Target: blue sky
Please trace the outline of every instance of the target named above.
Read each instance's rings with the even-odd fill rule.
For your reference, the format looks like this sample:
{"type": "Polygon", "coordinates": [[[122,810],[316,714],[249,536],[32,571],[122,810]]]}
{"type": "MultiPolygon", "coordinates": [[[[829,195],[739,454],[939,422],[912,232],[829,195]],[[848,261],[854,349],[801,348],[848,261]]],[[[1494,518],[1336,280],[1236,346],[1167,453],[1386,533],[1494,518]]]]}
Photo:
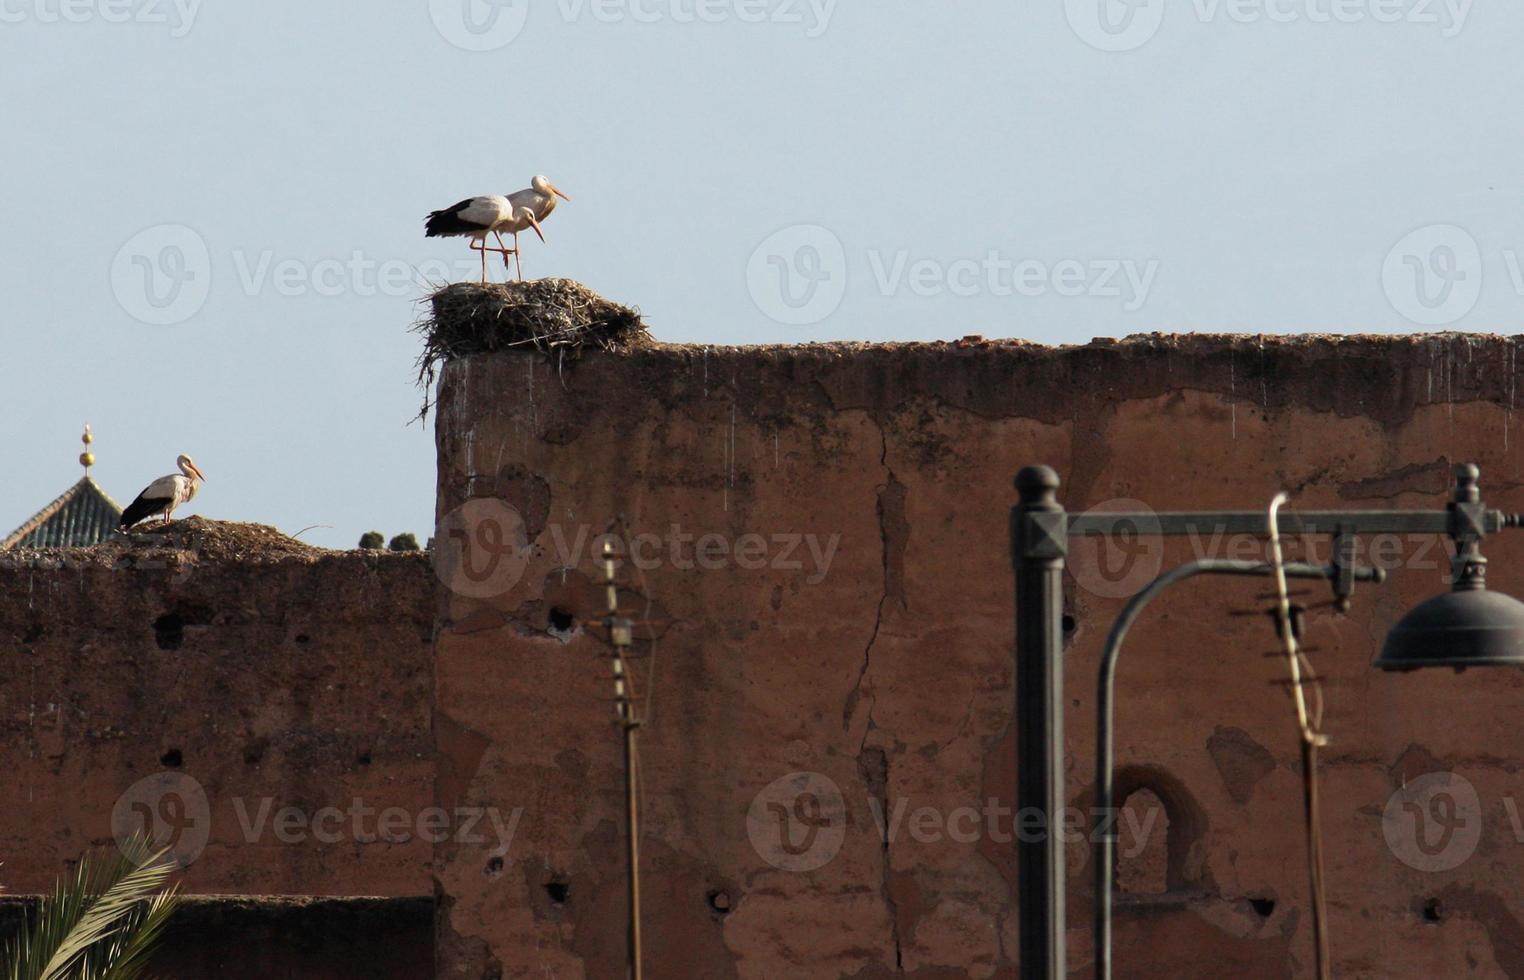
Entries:
{"type": "Polygon", "coordinates": [[[210,477],[193,509],[208,517],[274,524],[313,543],[346,548],[367,530],[430,532],[434,483],[432,428],[409,423],[421,401],[411,382],[418,340],[407,332],[430,280],[474,276],[466,244],[422,238],[421,216],[471,194],[512,192],[542,172],[572,195],[525,253],[528,275],[568,275],[643,311],[661,340],[720,344],[956,338],[972,332],[1064,344],[1143,331],[1390,332],[1452,328],[1513,334],[1524,299],[1521,91],[1524,8],[1453,0],[1062,0],[946,4],[812,0],[454,0],[397,4],[119,0],[0,0],[0,281],[9,412],[0,419],[0,534],[74,481],[80,424],[95,425],[98,479],[123,503],[189,451],[210,477]]]}

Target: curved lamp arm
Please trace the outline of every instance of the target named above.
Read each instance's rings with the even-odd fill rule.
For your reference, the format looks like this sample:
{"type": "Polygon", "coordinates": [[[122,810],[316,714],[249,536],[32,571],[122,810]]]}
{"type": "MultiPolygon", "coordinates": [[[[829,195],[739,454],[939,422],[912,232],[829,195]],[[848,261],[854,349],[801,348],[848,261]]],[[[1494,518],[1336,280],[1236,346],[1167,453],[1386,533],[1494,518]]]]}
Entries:
{"type": "MultiPolygon", "coordinates": [[[[1095,890],[1094,911],[1095,977],[1099,980],[1111,980],[1111,918],[1116,819],[1112,800],[1114,770],[1113,721],[1114,681],[1121,644],[1145,606],[1160,593],[1181,580],[1204,574],[1250,577],[1271,577],[1276,573],[1271,563],[1209,559],[1182,564],[1157,578],[1129,600],[1108,635],[1099,672],[1097,694],[1097,739],[1094,817],[1092,834],[1095,890]]],[[[1289,579],[1336,579],[1340,567],[1287,562],[1283,571],[1289,579]]],[[[1357,567],[1348,570],[1356,581],[1381,582],[1385,577],[1383,570],[1357,567]]]]}

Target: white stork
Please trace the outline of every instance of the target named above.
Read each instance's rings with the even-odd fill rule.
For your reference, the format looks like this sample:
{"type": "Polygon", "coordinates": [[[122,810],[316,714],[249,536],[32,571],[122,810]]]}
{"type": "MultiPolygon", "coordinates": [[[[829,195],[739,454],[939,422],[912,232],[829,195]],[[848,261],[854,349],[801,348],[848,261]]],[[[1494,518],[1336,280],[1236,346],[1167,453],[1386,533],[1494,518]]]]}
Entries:
{"type": "Polygon", "coordinates": [[[205,478],[190,456],[182,454],[177,459],[177,466],[181,472],[156,479],[125,509],[119,523],[119,529],[124,531],[153,515],[162,514],[164,524],[169,524],[174,509],[193,499],[205,478]]]}
{"type": "MultiPolygon", "coordinates": [[[[532,178],[531,187],[511,194],[508,199],[515,209],[530,208],[537,220],[543,222],[557,208],[557,197],[570,201],[570,197],[558,188],[545,176],[539,175],[532,178]]],[[[518,246],[518,232],[524,230],[522,225],[516,229],[504,229],[514,231],[515,239],[514,255],[518,258],[519,278],[523,280],[522,259],[518,246]]],[[[505,265],[508,258],[505,253],[505,265]]]]}
{"type": "MultiPolygon", "coordinates": [[[[497,251],[504,256],[505,267],[510,262],[509,256],[518,254],[519,233],[531,227],[544,242],[546,238],[539,224],[555,207],[555,196],[570,200],[543,176],[533,178],[532,187],[506,196],[494,195],[470,198],[445,209],[429,213],[426,219],[426,237],[468,236],[473,239],[472,249],[480,252],[482,257],[482,282],[487,281],[485,251],[497,251]],[[514,234],[514,249],[508,249],[502,238],[503,231],[514,234]],[[493,250],[484,244],[487,234],[495,235],[499,247],[493,250]]],[[[519,277],[523,278],[521,257],[519,263],[519,277]]]]}
{"type": "Polygon", "coordinates": [[[527,207],[515,208],[507,197],[491,195],[466,199],[449,208],[431,212],[426,219],[426,237],[469,236],[472,240],[471,248],[481,253],[482,281],[487,282],[486,251],[497,251],[503,253],[506,265],[509,252],[501,236],[502,231],[517,231],[530,226],[545,240],[533,210],[527,207]],[[494,250],[484,244],[487,234],[496,235],[499,247],[494,250]]]}

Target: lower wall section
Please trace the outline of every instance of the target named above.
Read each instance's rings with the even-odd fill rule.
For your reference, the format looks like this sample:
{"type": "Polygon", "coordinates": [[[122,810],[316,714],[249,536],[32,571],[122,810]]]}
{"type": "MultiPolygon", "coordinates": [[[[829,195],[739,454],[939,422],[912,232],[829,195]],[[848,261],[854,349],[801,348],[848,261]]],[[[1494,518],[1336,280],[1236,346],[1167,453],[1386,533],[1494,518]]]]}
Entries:
{"type": "MultiPolygon", "coordinates": [[[[165,980],[318,980],[428,980],[434,975],[432,938],[434,907],[432,898],[189,897],[184,899],[164,936],[152,964],[152,974],[165,980]]],[[[31,901],[12,898],[0,900],[0,937],[7,937],[21,924],[31,901]]]]}
{"type": "Polygon", "coordinates": [[[124,833],[151,828],[187,864],[181,888],[187,893],[408,896],[432,893],[431,846],[417,826],[433,802],[431,649],[436,582],[424,555],[316,552],[268,530],[189,519],[135,542],[73,552],[0,553],[0,820],[0,883],[8,893],[44,893],[80,856],[124,833]],[[397,814],[385,829],[377,825],[386,810],[397,814]]]}

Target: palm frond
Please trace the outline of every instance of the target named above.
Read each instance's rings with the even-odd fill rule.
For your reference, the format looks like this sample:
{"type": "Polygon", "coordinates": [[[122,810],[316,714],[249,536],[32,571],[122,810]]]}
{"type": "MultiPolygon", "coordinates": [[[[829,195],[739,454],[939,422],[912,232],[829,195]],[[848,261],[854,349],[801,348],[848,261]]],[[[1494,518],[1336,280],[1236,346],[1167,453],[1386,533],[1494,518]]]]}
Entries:
{"type": "Polygon", "coordinates": [[[147,841],[135,838],[125,843],[117,856],[103,860],[82,859],[70,879],[60,879],[52,895],[44,898],[31,920],[6,946],[4,980],[139,980],[155,944],[178,903],[173,887],[165,891],[164,884],[177,867],[165,850],[150,851],[147,841]]]}

